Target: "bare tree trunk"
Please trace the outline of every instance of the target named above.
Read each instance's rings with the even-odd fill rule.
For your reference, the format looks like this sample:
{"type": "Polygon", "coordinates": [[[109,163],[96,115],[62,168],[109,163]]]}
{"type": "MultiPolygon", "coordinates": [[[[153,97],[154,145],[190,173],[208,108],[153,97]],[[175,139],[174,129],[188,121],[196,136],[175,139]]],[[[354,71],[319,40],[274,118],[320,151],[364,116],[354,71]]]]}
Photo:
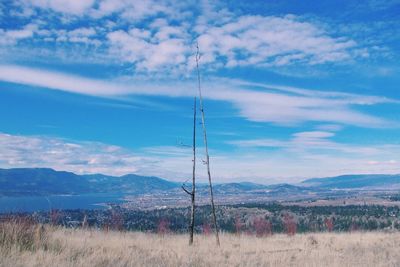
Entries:
{"type": "Polygon", "coordinates": [[[200,60],[199,47],[197,42],[196,62],[198,81],[198,87],[200,103],[200,109],[202,116],[202,124],[203,128],[204,142],[206,153],[206,159],[207,171],[209,183],[209,187],[211,204],[212,212],[214,227],[215,227],[216,239],[217,245],[220,246],[219,234],[219,230],[216,217],[216,214],[214,202],[213,190],[211,177],[210,166],[207,137],[206,131],[205,118],[204,112],[202,95],[201,88],[201,84],[199,66],[199,58],[200,60]]]}
{"type": "Polygon", "coordinates": [[[196,108],[197,110],[196,103],[197,100],[195,96],[194,99],[194,108],[193,129],[193,171],[192,182],[191,203],[191,211],[190,230],[190,234],[189,245],[193,244],[194,227],[195,219],[195,178],[196,172],[195,174],[196,168],[196,108]]]}

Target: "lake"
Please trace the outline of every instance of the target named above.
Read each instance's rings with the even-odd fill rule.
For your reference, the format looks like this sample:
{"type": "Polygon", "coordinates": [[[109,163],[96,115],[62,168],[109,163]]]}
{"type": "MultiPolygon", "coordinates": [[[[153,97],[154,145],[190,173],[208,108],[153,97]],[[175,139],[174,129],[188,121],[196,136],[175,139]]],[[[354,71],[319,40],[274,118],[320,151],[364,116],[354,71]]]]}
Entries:
{"type": "Polygon", "coordinates": [[[120,203],[124,202],[124,195],[120,194],[86,194],[82,195],[66,195],[44,196],[28,196],[6,197],[0,197],[0,213],[19,212],[48,211],[52,209],[59,209],[63,210],[68,209],[106,209],[107,207],[104,203],[120,203]]]}

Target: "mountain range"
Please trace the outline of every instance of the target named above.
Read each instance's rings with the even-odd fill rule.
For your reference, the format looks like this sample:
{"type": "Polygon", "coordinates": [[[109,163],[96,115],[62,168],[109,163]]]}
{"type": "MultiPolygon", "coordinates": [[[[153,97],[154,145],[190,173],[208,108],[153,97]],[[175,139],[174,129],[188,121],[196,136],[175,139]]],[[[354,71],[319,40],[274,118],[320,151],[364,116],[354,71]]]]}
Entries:
{"type": "Polygon", "coordinates": [[[162,179],[157,177],[145,176],[130,174],[118,177],[100,174],[78,175],[71,172],[59,171],[47,168],[15,168],[13,169],[0,169],[0,195],[46,195],[69,194],[104,193],[116,193],[122,192],[132,194],[138,194],[150,192],[158,190],[168,190],[180,186],[180,184],[162,179]]]}
{"type": "Polygon", "coordinates": [[[391,187],[396,186],[400,186],[400,174],[395,174],[391,175],[385,174],[361,174],[357,175],[345,175],[333,177],[323,178],[318,178],[308,179],[300,183],[301,186],[309,186],[330,189],[342,189],[381,188],[391,187]]]}
{"type": "MultiPolygon", "coordinates": [[[[0,195],[12,196],[25,195],[51,195],[72,194],[107,193],[144,194],[163,191],[175,190],[181,187],[181,183],[169,181],[158,177],[130,174],[118,177],[100,174],[80,175],[64,171],[58,171],[48,168],[16,168],[12,169],[0,169],[0,195]]],[[[247,182],[215,184],[214,191],[218,194],[239,194],[245,192],[249,192],[275,194],[288,194],[302,192],[304,193],[325,190],[340,189],[387,188],[400,187],[400,175],[369,175],[346,175],[334,177],[308,179],[296,185],[286,184],[265,185],[247,182]]],[[[206,184],[199,184],[197,187],[200,192],[208,190],[206,184]]]]}

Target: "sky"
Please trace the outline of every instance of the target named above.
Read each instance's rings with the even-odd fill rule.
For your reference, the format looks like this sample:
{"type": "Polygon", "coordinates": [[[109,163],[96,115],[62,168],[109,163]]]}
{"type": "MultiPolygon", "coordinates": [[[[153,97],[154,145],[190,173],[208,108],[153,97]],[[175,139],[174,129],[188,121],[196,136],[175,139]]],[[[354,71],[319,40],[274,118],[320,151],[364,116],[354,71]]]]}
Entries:
{"type": "MultiPolygon", "coordinates": [[[[324,177],[346,174],[383,173],[400,173],[400,0],[245,1],[99,0],[1,0],[0,9],[0,168],[33,167],[46,167],[78,173],[101,173],[119,176],[129,173],[157,176],[176,181],[191,179],[192,163],[193,99],[197,92],[197,83],[195,53],[197,42],[200,50],[200,69],[209,146],[211,172],[215,182],[249,181],[266,184],[291,182],[295,183],[307,178],[324,177]]],[[[204,150],[201,119],[197,117],[198,180],[205,181],[204,150]]]]}

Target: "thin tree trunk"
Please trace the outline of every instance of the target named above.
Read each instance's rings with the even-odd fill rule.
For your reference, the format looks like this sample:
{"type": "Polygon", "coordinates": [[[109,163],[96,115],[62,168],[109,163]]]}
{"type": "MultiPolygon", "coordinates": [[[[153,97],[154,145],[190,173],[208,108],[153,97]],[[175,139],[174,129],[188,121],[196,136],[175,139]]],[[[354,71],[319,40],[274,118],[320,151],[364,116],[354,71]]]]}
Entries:
{"type": "Polygon", "coordinates": [[[194,108],[193,129],[193,171],[192,182],[191,203],[191,211],[190,230],[190,234],[189,245],[193,244],[194,227],[195,219],[195,186],[196,156],[196,106],[196,102],[197,100],[195,96],[194,99],[194,108]]]}
{"type": "Polygon", "coordinates": [[[216,239],[217,245],[220,246],[219,234],[219,230],[216,217],[216,213],[215,209],[213,191],[212,182],[210,168],[210,163],[209,159],[208,146],[206,130],[205,117],[204,112],[202,95],[201,88],[201,84],[199,66],[199,58],[200,60],[199,47],[197,42],[196,62],[198,81],[198,87],[200,103],[200,109],[202,116],[202,124],[203,128],[204,142],[206,154],[206,162],[209,185],[210,196],[212,212],[214,227],[215,227],[216,239]]]}

